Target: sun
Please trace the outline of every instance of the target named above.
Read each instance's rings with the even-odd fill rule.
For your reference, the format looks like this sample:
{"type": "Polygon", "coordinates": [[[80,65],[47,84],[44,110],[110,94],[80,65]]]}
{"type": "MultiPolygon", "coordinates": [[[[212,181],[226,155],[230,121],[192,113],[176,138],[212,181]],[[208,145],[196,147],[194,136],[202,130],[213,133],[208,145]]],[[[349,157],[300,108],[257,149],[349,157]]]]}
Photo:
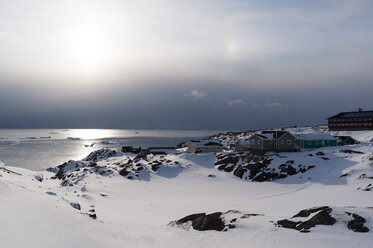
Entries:
{"type": "Polygon", "coordinates": [[[112,53],[112,48],[109,43],[109,35],[101,25],[94,21],[84,21],[75,26],[68,32],[67,39],[67,47],[69,52],[70,62],[75,72],[81,76],[88,77],[94,77],[98,73],[102,71],[110,65],[110,57],[112,53]]]}

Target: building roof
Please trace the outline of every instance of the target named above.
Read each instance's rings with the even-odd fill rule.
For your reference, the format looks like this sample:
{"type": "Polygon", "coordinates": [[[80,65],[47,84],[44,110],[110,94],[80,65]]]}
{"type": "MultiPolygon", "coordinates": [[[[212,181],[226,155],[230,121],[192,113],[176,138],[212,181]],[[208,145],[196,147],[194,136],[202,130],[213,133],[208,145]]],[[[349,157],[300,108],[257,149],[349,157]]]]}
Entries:
{"type": "Polygon", "coordinates": [[[250,145],[251,143],[250,142],[252,141],[248,140],[240,140],[236,143],[238,143],[242,145],[250,145]]]}
{"type": "Polygon", "coordinates": [[[373,110],[371,111],[364,111],[346,112],[342,112],[336,115],[332,116],[326,119],[337,118],[349,118],[366,117],[373,117],[373,110]]]}
{"type": "Polygon", "coordinates": [[[190,142],[194,145],[192,146],[199,147],[205,147],[209,146],[207,147],[216,146],[214,147],[218,146],[221,147],[223,146],[219,141],[213,140],[190,140],[190,142]]]}
{"type": "Polygon", "coordinates": [[[350,139],[357,143],[361,143],[359,141],[350,136],[333,136],[336,137],[338,139],[339,139],[344,142],[348,140],[349,139],[350,139]]]}
{"type": "Polygon", "coordinates": [[[260,138],[264,140],[273,140],[277,139],[281,137],[287,133],[289,133],[286,131],[262,131],[262,132],[254,134],[255,135],[256,135],[260,138]]]}
{"type": "Polygon", "coordinates": [[[338,139],[329,134],[321,133],[310,133],[306,134],[293,134],[297,139],[304,140],[336,140],[338,139]]]}

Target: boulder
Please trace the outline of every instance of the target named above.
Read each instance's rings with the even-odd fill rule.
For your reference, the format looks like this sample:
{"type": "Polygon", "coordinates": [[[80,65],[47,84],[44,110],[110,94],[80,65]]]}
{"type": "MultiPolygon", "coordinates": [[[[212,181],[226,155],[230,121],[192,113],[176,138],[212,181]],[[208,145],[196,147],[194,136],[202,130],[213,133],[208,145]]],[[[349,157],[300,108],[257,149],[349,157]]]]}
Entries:
{"type": "Polygon", "coordinates": [[[70,205],[74,208],[78,210],[81,210],[81,207],[79,203],[75,203],[71,202],[70,205]]]}
{"type": "MultiPolygon", "coordinates": [[[[355,232],[363,232],[361,233],[369,232],[369,228],[364,225],[366,221],[365,218],[362,217],[356,214],[352,214],[353,219],[347,223],[347,228],[355,232]]],[[[351,215],[351,213],[345,212],[349,215],[351,215]]]]}
{"type": "Polygon", "coordinates": [[[223,231],[225,227],[225,223],[223,221],[220,217],[223,214],[220,212],[217,212],[207,215],[204,213],[193,214],[176,221],[176,224],[180,225],[181,224],[191,221],[193,229],[200,231],[214,230],[219,231],[223,231]]]}

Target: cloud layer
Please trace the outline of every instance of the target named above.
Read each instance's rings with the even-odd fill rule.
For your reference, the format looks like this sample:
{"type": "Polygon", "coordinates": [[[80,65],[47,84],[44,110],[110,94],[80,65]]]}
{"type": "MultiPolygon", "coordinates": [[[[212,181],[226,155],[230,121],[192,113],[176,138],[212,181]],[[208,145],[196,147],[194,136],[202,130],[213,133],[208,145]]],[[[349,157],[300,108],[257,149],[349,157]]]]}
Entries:
{"type": "Polygon", "coordinates": [[[373,76],[371,68],[373,61],[373,2],[368,0],[312,1],[235,1],[222,0],[156,1],[80,1],[66,0],[63,4],[55,1],[37,0],[33,1],[22,0],[0,2],[0,110],[2,115],[0,127],[82,127],[222,129],[246,129],[271,126],[324,123],[326,117],[340,111],[350,111],[358,108],[373,109],[371,97],[373,76]]]}

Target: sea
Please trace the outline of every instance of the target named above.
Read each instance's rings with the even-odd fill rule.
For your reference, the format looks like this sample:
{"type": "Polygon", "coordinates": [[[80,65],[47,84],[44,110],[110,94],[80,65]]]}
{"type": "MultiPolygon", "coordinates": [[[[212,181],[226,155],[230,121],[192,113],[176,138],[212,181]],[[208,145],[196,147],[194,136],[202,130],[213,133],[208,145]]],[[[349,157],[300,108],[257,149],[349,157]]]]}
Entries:
{"type": "Polygon", "coordinates": [[[57,166],[69,160],[77,160],[85,158],[91,152],[105,147],[110,148],[119,148],[123,146],[140,146],[144,148],[150,147],[169,146],[175,146],[190,139],[198,139],[221,132],[214,130],[143,130],[121,129],[0,129],[0,164],[7,166],[20,167],[37,171],[45,170],[47,168],[57,166]]]}

